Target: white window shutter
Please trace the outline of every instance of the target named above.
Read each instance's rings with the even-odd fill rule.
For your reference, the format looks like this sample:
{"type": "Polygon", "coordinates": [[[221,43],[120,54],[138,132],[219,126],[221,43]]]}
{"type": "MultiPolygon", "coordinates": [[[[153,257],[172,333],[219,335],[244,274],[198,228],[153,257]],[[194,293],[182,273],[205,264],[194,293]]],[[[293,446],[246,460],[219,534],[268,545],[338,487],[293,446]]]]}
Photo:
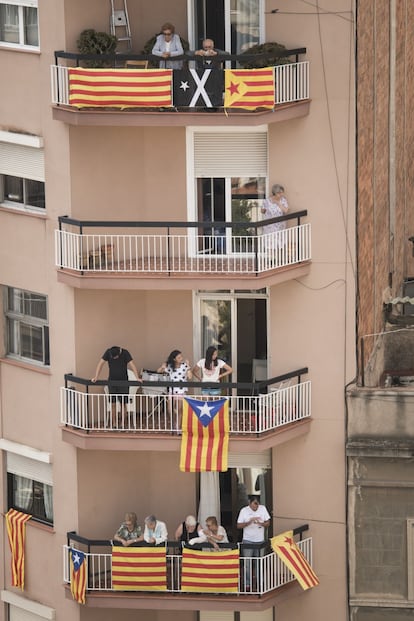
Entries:
{"type": "Polygon", "coordinates": [[[268,155],[267,132],[194,132],[194,157],[195,177],[267,177],[268,155]]]}
{"type": "Polygon", "coordinates": [[[52,469],[52,465],[44,462],[34,460],[15,453],[7,452],[7,472],[24,477],[28,478],[32,480],[50,485],[53,485],[52,469]]]}
{"type": "Polygon", "coordinates": [[[3,142],[0,142],[0,174],[4,174],[39,181],[45,181],[44,162],[44,152],[43,148],[35,148],[22,145],[3,142]]]}
{"type": "Polygon", "coordinates": [[[271,468],[271,450],[269,449],[261,452],[245,453],[228,453],[228,468],[261,468],[266,469],[271,468]]]}

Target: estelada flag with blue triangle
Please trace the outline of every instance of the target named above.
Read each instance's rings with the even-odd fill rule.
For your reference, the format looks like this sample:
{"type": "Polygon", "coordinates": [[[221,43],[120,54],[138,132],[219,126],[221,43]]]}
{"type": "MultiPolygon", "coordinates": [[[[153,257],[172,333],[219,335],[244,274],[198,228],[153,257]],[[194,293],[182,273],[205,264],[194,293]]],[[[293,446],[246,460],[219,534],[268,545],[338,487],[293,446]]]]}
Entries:
{"type": "Polygon", "coordinates": [[[319,584],[319,580],[308,561],[293,539],[293,531],[287,531],[279,535],[273,537],[270,541],[273,551],[277,554],[292,573],[304,590],[311,588],[319,584]]]}
{"type": "Polygon", "coordinates": [[[208,401],[203,401],[185,397],[183,401],[183,411],[182,434],[180,461],[180,470],[184,472],[227,471],[228,465],[229,417],[228,398],[208,401]]]}

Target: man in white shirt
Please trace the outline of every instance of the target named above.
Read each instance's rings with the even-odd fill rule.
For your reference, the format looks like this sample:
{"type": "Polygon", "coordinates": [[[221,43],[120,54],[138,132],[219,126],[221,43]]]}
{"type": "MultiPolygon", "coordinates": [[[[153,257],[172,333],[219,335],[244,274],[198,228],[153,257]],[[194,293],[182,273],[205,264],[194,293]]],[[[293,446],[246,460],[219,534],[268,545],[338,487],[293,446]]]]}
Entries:
{"type": "MultiPolygon", "coordinates": [[[[266,529],[270,523],[270,516],[265,506],[260,504],[257,496],[249,495],[249,504],[241,509],[237,521],[237,528],[243,530],[242,553],[243,557],[256,557],[263,556],[264,552],[264,547],[255,546],[250,548],[248,544],[257,544],[264,543],[266,534],[266,529]]],[[[245,585],[246,591],[250,591],[251,587],[252,566],[254,567],[258,564],[254,561],[247,560],[245,566],[245,585]]],[[[257,570],[256,572],[257,581],[260,579],[257,570]]]]}
{"type": "Polygon", "coordinates": [[[145,522],[144,539],[147,543],[157,544],[156,545],[166,542],[168,538],[168,534],[166,526],[164,522],[157,520],[153,514],[145,518],[145,522]]]}

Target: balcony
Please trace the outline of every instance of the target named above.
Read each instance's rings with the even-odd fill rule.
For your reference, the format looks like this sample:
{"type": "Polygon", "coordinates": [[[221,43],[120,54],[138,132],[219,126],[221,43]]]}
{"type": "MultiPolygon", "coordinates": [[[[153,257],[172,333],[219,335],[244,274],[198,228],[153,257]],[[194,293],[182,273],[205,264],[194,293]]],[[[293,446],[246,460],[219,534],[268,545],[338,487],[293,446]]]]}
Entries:
{"type": "Polygon", "coordinates": [[[59,268],[58,280],[75,287],[112,288],[115,280],[125,288],[144,289],[151,288],[174,288],[187,289],[200,288],[200,279],[204,288],[222,288],[224,280],[227,288],[249,288],[254,289],[296,278],[308,273],[311,256],[311,229],[309,223],[301,224],[301,218],[307,215],[307,210],[258,222],[147,222],[81,221],[64,216],[59,218],[59,226],[55,238],[55,264],[59,268]],[[259,234],[263,226],[282,221],[288,222],[288,228],[267,233],[259,234]],[[99,229],[99,232],[84,233],[86,229],[99,229]]]}
{"type": "MultiPolygon", "coordinates": [[[[202,68],[203,76],[200,69],[166,70],[169,91],[167,106],[161,101],[146,101],[141,98],[128,96],[127,101],[123,103],[114,98],[114,89],[111,89],[111,101],[95,94],[92,102],[87,104],[76,102],[71,93],[71,80],[75,81],[75,76],[71,72],[68,63],[79,65],[88,61],[106,64],[111,78],[127,79],[127,91],[141,85],[153,77],[156,82],[158,69],[131,69],[126,67],[136,61],[159,61],[158,57],[132,54],[102,55],[84,55],[61,51],[55,52],[55,64],[51,66],[51,88],[54,119],[75,125],[143,126],[148,125],[156,126],[171,125],[177,126],[200,125],[251,126],[288,120],[307,115],[309,111],[309,61],[299,61],[299,56],[306,53],[306,48],[285,50],[286,64],[274,66],[275,92],[272,108],[261,107],[254,110],[237,107],[224,107],[224,72],[231,69],[222,69],[223,65],[230,67],[239,61],[245,63],[251,58],[257,61],[258,56],[221,55],[213,69],[202,68]],[[183,91],[173,87],[175,81],[183,80],[194,86],[195,94],[183,102],[183,91]],[[212,116],[204,113],[217,112],[212,116]]],[[[200,57],[187,55],[183,57],[185,66],[200,63],[200,57]]],[[[88,76],[96,79],[102,69],[90,69],[88,76]]],[[[73,81],[72,93],[77,89],[73,81]]]]}
{"type": "MultiPolygon", "coordinates": [[[[125,386],[124,400],[126,405],[121,412],[119,405],[115,423],[111,409],[111,400],[106,381],[94,382],[68,374],[65,377],[65,386],[61,388],[60,403],[62,434],[64,440],[80,448],[92,449],[137,450],[179,450],[181,442],[181,402],[167,393],[169,387],[178,385],[169,381],[113,382],[125,386]]],[[[222,393],[228,393],[230,434],[230,450],[252,451],[252,441],[259,452],[308,432],[311,414],[311,381],[301,378],[309,369],[303,368],[261,382],[251,383],[221,383],[222,393]]],[[[197,382],[181,382],[179,387],[188,386],[193,393],[209,384],[197,382]]]]}
{"type": "MultiPolygon", "coordinates": [[[[264,610],[276,602],[279,595],[286,592],[286,588],[294,587],[296,580],[292,574],[272,550],[265,543],[263,547],[264,556],[244,557],[240,556],[238,585],[237,592],[224,592],[204,593],[200,587],[200,592],[187,593],[181,589],[182,556],[177,541],[168,542],[166,550],[166,589],[162,591],[124,591],[114,590],[112,582],[112,542],[108,540],[90,540],[71,532],[67,534],[67,544],[63,548],[63,580],[66,585],[70,585],[70,573],[69,553],[72,548],[85,553],[88,571],[86,593],[86,606],[93,607],[105,606],[110,608],[192,610],[210,609],[213,600],[215,610],[264,610]],[[252,581],[250,589],[245,586],[247,572],[255,575],[256,579],[252,581]]],[[[312,564],[312,538],[302,539],[303,533],[309,529],[307,524],[293,530],[294,536],[301,539],[295,542],[307,560],[312,564]]],[[[224,544],[221,548],[236,547],[224,544]]],[[[66,596],[70,597],[69,588],[66,596]]]]}

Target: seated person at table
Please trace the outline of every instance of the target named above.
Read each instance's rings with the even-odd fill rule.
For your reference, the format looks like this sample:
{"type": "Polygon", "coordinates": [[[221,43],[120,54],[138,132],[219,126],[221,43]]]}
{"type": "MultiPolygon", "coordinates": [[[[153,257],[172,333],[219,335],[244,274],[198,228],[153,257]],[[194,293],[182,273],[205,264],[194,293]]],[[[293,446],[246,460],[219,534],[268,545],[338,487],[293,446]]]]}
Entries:
{"type": "Polygon", "coordinates": [[[144,541],[148,543],[157,545],[166,542],[168,538],[168,534],[166,526],[164,522],[157,520],[154,515],[151,515],[145,518],[144,541]]]}
{"type": "Polygon", "coordinates": [[[113,545],[133,546],[144,539],[142,535],[141,527],[137,524],[137,517],[136,513],[132,512],[126,512],[124,521],[118,529],[115,534],[113,538],[113,545]]]}
{"type": "Polygon", "coordinates": [[[200,535],[200,532],[202,532],[202,528],[194,516],[188,515],[185,519],[177,528],[175,533],[175,537],[177,541],[188,543],[189,540],[200,535]]]}
{"type": "Polygon", "coordinates": [[[189,542],[191,546],[196,543],[208,543],[212,545],[215,550],[219,549],[219,543],[228,543],[228,539],[227,534],[224,528],[220,525],[218,525],[217,518],[214,516],[210,516],[206,518],[206,527],[199,533],[199,537],[191,539],[189,542]]]}

